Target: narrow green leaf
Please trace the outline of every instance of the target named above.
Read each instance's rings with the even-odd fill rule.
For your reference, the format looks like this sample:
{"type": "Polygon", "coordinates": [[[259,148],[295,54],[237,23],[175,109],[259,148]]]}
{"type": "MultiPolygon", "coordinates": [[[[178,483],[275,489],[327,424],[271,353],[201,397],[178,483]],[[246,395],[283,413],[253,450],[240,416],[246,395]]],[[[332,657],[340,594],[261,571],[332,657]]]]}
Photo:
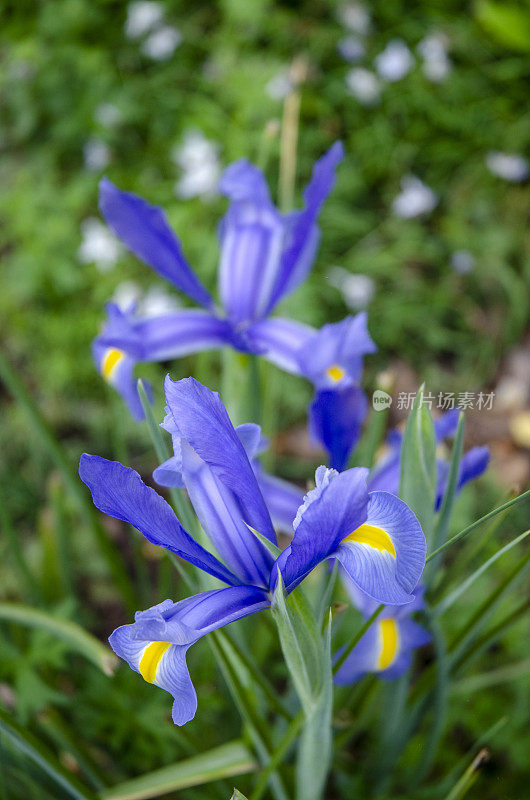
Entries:
{"type": "Polygon", "coordinates": [[[489,755],[487,748],[484,748],[480,750],[462,776],[457,782],[453,788],[447,795],[445,800],[461,800],[474,783],[482,767],[488,761],[489,755]]]}
{"type": "Polygon", "coordinates": [[[307,714],[311,711],[322,686],[323,674],[323,652],[322,643],[317,624],[307,601],[299,587],[286,596],[281,576],[280,574],[274,594],[272,613],[277,626],[283,653],[296,690],[302,704],[307,714]]]}
{"type": "Polygon", "coordinates": [[[505,682],[511,682],[518,679],[527,677],[530,673],[530,658],[516,663],[504,666],[500,668],[482,674],[474,675],[453,684],[451,688],[451,694],[464,694],[466,697],[476,691],[480,691],[505,682]]]}
{"type": "Polygon", "coordinates": [[[276,558],[282,553],[281,549],[262,534],[247,524],[247,526],[252,533],[269,552],[276,558]]]}
{"type": "Polygon", "coordinates": [[[407,421],[403,437],[400,467],[400,483],[399,496],[407,503],[418,518],[428,542],[431,542],[433,534],[434,510],[436,487],[436,448],[434,427],[430,413],[422,401],[423,397],[424,386],[422,385],[415,399],[414,404],[407,421]]]}
{"type": "Polygon", "coordinates": [[[446,792],[454,785],[456,776],[462,773],[469,761],[473,753],[478,753],[482,746],[490,743],[491,739],[508,723],[510,717],[504,716],[496,721],[493,725],[482,734],[468,751],[445,777],[439,786],[439,791],[441,795],[446,792]]]}
{"type": "Polygon", "coordinates": [[[319,694],[313,707],[306,715],[300,738],[296,768],[296,794],[297,800],[321,800],[328,775],[332,751],[332,734],[331,725],[333,694],[333,687],[331,661],[331,611],[330,613],[322,650],[323,658],[322,683],[319,694]]]}
{"type": "Polygon", "coordinates": [[[245,796],[238,790],[234,788],[231,800],[247,800],[246,796],[245,796]]]}
{"type": "Polygon", "coordinates": [[[30,761],[35,768],[54,784],[56,791],[61,793],[61,797],[67,797],[71,800],[96,800],[96,796],[79,782],[76,777],[65,769],[50,751],[37,739],[2,710],[0,708],[0,738],[5,736],[17,752],[21,754],[30,761]]]}
{"type": "Polygon", "coordinates": [[[514,498],[490,512],[467,527],[430,553],[427,557],[426,561],[428,562],[445,549],[463,538],[482,524],[512,506],[530,497],[530,490],[527,491],[515,498],[514,498]]]}
{"type": "Polygon", "coordinates": [[[447,611],[470,586],[491,566],[503,555],[523,540],[530,534],[530,530],[527,530],[499,550],[472,573],[467,579],[460,583],[454,591],[447,595],[432,609],[432,613],[437,616],[447,611]]]}
{"type": "Polygon", "coordinates": [[[480,652],[500,636],[504,635],[507,629],[513,624],[519,621],[522,617],[526,617],[526,613],[530,608],[530,598],[527,598],[508,614],[503,617],[493,626],[484,632],[481,636],[476,638],[473,642],[467,649],[464,656],[459,663],[459,666],[468,661],[476,654],[480,652]]]}
{"type": "Polygon", "coordinates": [[[260,800],[266,790],[268,781],[273,772],[279,767],[284,760],[297,737],[303,725],[305,717],[303,708],[292,721],[276,747],[270,758],[269,762],[262,771],[249,800],[260,800]]]}
{"type": "Polygon", "coordinates": [[[365,428],[360,440],[353,453],[350,460],[350,466],[365,466],[371,468],[374,462],[376,453],[384,438],[389,411],[389,407],[385,409],[377,410],[372,408],[365,428]]]}
{"type": "Polygon", "coordinates": [[[254,771],[257,767],[254,757],[242,741],[237,740],[220,746],[207,752],[125,782],[100,793],[101,800],[145,800],[193,786],[201,785],[217,780],[254,771]]]}
{"type": "Polygon", "coordinates": [[[96,543],[103,556],[118,589],[131,611],[137,609],[134,589],[120,556],[101,524],[93,506],[77,474],[63,448],[32,398],[4,355],[0,351],[0,376],[15,399],[24,410],[35,432],[40,439],[50,458],[64,478],[65,485],[76,503],[81,516],[93,534],[96,543]]]}
{"type": "MultiPolygon", "coordinates": [[[[441,507],[435,528],[432,546],[435,549],[441,545],[446,539],[454,503],[457,492],[460,462],[462,457],[464,437],[464,415],[461,413],[459,417],[458,425],[452,451],[449,472],[446,489],[443,498],[441,507]]],[[[430,576],[436,570],[437,562],[435,560],[428,570],[430,576]]]]}
{"type": "Polygon", "coordinates": [[[111,675],[118,664],[118,660],[110,649],[74,622],[56,617],[44,611],[27,606],[11,603],[0,603],[0,620],[45,630],[54,636],[64,641],[74,650],[85,657],[103,671],[106,675],[111,675]]]}

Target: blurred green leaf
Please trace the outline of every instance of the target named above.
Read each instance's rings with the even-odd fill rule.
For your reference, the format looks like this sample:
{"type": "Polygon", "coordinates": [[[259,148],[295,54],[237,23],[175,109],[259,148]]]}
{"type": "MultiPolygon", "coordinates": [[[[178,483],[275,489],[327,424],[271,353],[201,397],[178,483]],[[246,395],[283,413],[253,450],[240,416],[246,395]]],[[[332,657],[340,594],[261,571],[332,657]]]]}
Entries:
{"type": "Polygon", "coordinates": [[[513,4],[493,2],[493,0],[476,0],[474,5],[475,17],[484,30],[489,34],[499,43],[509,48],[526,52],[530,52],[530,14],[529,9],[513,4]]]}
{"type": "Polygon", "coordinates": [[[242,741],[233,741],[204,753],[125,782],[99,793],[100,800],[145,800],[189,787],[205,784],[217,780],[254,771],[257,767],[254,757],[242,741]]]}
{"type": "Polygon", "coordinates": [[[27,606],[11,603],[0,603],[0,620],[44,630],[67,643],[71,648],[92,662],[107,675],[111,675],[119,661],[109,647],[104,645],[77,624],[65,619],[58,618],[47,612],[27,606]]]}
{"type": "Polygon", "coordinates": [[[403,437],[400,466],[400,482],[399,495],[410,507],[417,516],[429,545],[433,535],[434,508],[436,492],[436,448],[434,428],[431,416],[427,407],[422,401],[424,389],[422,384],[415,398],[413,407],[408,417],[403,437]]]}

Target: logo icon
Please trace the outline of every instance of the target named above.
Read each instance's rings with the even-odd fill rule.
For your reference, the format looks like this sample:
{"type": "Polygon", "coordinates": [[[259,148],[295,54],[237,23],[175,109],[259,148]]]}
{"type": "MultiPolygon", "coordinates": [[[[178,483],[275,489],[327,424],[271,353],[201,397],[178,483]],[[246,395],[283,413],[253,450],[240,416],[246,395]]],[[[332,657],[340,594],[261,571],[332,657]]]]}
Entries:
{"type": "Polygon", "coordinates": [[[383,410],[390,407],[392,402],[392,398],[387,392],[378,389],[373,393],[372,400],[373,409],[377,411],[383,410]]]}

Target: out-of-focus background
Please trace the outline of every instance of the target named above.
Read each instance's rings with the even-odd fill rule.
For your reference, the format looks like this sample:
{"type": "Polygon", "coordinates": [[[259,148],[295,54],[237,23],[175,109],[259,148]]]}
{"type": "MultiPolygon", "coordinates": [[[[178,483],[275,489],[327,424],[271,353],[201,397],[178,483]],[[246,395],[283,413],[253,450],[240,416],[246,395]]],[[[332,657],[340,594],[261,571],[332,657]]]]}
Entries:
{"type": "MultiPolygon", "coordinates": [[[[303,64],[296,186],[297,204],[314,160],[338,137],[347,149],[336,188],[321,214],[322,243],[311,279],[288,301],[289,315],[317,326],[367,308],[378,354],[368,359],[365,387],[386,386],[393,395],[414,391],[424,379],[430,392],[495,392],[493,409],[468,411],[469,444],[490,444],[493,457],[490,477],[462,503],[463,520],[527,482],[530,466],[530,343],[527,335],[530,240],[528,236],[530,128],[530,6],[526,0],[481,0],[469,5],[450,0],[364,4],[301,0],[219,0],[215,2],[48,0],[42,3],[5,4],[0,43],[0,216],[2,349],[73,465],[82,450],[120,457],[147,470],[154,460],[146,430],[128,418],[121,403],[97,375],[89,352],[109,299],[125,305],[135,299],[148,314],[186,302],[118,244],[97,214],[97,185],[103,175],[165,208],[191,263],[210,290],[215,288],[217,257],[216,225],[226,205],[215,189],[223,167],[241,156],[264,163],[273,193],[277,190],[279,138],[284,103],[303,64]]],[[[123,613],[115,608],[112,589],[82,528],[70,531],[71,556],[78,568],[76,601],[60,582],[61,562],[54,535],[63,484],[51,467],[45,435],[35,435],[26,407],[1,388],[0,497],[5,525],[14,531],[38,584],[40,599],[69,613],[91,596],[87,617],[94,631],[104,638],[123,613]]],[[[158,767],[180,741],[178,731],[159,727],[167,702],[124,670],[113,715],[94,675],[83,676],[84,704],[66,713],[91,741],[105,740],[119,759],[118,773],[158,767]],[[147,698],[125,722],[127,692],[147,698]],[[132,744],[134,723],[145,735],[132,744]]],[[[37,719],[50,739],[76,681],[64,678],[65,653],[38,632],[29,642],[9,639],[0,658],[0,701],[26,722],[37,719]]],[[[303,429],[310,388],[301,381],[281,375],[278,414],[283,429],[276,444],[282,474],[302,480],[308,444],[303,429]]],[[[516,679],[467,710],[463,701],[448,762],[502,715],[502,704],[513,710],[527,698],[516,679]]],[[[509,726],[499,735],[500,761],[490,769],[504,781],[503,797],[519,797],[526,744],[509,726]]],[[[218,389],[219,357],[214,352],[169,365],[174,378],[191,374],[218,389]]],[[[25,598],[8,540],[0,541],[1,598],[25,598]]],[[[168,364],[139,369],[157,388],[168,364]]],[[[520,627],[510,639],[513,659],[524,654],[520,627]]],[[[396,423],[405,415],[394,402],[391,419],[396,423]]],[[[67,507],[65,525],[71,525],[72,510],[67,507]]],[[[212,715],[218,699],[212,687],[212,715]]]]}

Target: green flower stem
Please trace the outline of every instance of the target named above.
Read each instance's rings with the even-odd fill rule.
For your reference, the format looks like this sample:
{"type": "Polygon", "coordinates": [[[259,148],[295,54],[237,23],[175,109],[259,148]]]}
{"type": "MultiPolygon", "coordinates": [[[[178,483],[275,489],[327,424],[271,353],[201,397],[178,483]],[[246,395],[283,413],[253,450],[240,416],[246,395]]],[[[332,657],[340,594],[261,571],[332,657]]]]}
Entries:
{"type": "Polygon", "coordinates": [[[342,653],[333,665],[333,674],[336,675],[339,670],[362,637],[368,630],[384,608],[384,604],[381,604],[365,622],[360,628],[357,633],[346,646],[342,653]]]}
{"type": "Polygon", "coordinates": [[[303,726],[305,719],[304,711],[300,710],[297,715],[293,718],[289,726],[280,740],[274,751],[271,755],[269,762],[265,768],[261,773],[249,800],[260,800],[266,790],[269,779],[275,770],[279,767],[294,743],[303,726]]]}

